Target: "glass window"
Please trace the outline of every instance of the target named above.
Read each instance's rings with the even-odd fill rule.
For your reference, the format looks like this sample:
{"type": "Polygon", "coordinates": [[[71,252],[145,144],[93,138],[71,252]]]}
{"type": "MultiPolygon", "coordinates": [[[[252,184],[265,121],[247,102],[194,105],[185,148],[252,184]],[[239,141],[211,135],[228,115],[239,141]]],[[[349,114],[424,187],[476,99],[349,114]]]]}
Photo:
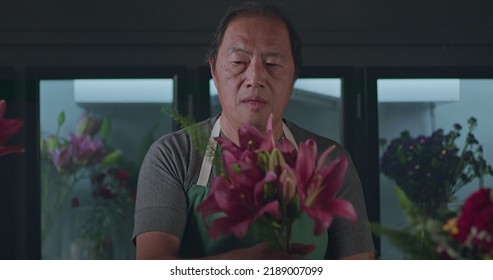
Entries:
{"type": "Polygon", "coordinates": [[[137,177],[141,162],[151,142],[163,134],[172,130],[172,121],[168,114],[162,112],[162,108],[173,103],[173,79],[100,79],[94,80],[77,79],[73,80],[40,80],[41,175],[42,197],[42,259],[135,259],[134,247],[130,240],[132,235],[134,203],[137,177]]]}
{"type": "MultiPolygon", "coordinates": [[[[380,149],[379,151],[381,163],[380,172],[380,211],[382,225],[394,228],[404,226],[406,221],[395,197],[394,188],[400,186],[411,200],[430,215],[435,215],[443,207],[450,209],[456,207],[472,192],[481,186],[493,186],[493,178],[489,176],[479,177],[464,185],[451,197],[439,190],[448,189],[442,177],[452,178],[449,174],[454,162],[466,143],[468,132],[468,120],[473,116],[477,121],[477,127],[473,130],[473,134],[483,148],[482,156],[489,164],[493,164],[493,134],[490,128],[491,110],[493,103],[493,79],[380,79],[377,82],[378,100],[380,149]],[[455,128],[459,128],[456,124],[460,124],[460,135],[454,142],[458,150],[450,149],[435,150],[431,147],[438,147],[441,135],[445,137],[455,128]],[[416,160],[409,160],[411,153],[416,160]],[[443,197],[449,197],[443,204],[443,197]],[[397,160],[397,154],[402,156],[397,160]]],[[[383,237],[381,245],[381,259],[400,259],[404,257],[383,237]]]]}

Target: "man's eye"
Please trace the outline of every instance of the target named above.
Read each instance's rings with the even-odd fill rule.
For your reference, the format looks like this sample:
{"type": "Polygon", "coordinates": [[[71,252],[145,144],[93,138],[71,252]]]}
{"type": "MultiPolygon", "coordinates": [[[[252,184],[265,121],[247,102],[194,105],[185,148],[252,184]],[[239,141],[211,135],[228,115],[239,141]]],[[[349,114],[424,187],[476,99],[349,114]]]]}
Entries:
{"type": "Polygon", "coordinates": [[[279,67],[280,65],[276,63],[272,63],[269,62],[264,64],[267,66],[270,67],[279,67]]]}
{"type": "Polygon", "coordinates": [[[232,61],[232,64],[235,65],[242,65],[246,62],[240,61],[232,61]]]}

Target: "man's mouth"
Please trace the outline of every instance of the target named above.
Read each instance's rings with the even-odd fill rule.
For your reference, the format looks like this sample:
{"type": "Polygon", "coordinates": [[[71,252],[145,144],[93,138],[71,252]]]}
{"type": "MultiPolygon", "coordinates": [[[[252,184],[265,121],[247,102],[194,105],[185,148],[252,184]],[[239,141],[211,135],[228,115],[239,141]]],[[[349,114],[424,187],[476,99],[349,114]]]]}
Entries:
{"type": "Polygon", "coordinates": [[[265,106],[266,104],[266,103],[263,99],[259,98],[247,98],[243,100],[242,99],[241,103],[246,105],[249,108],[254,111],[259,110],[265,106]]]}

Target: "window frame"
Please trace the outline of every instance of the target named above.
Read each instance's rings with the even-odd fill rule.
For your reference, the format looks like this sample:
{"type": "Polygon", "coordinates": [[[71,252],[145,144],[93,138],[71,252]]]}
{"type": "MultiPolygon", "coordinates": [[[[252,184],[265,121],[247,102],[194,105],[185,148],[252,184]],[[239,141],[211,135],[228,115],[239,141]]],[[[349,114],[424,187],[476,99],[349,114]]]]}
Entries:
{"type": "MultiPolygon", "coordinates": [[[[358,145],[365,148],[362,152],[361,156],[366,166],[364,173],[365,181],[368,192],[364,194],[367,202],[367,211],[371,222],[380,223],[380,181],[379,176],[380,172],[379,163],[379,132],[377,79],[410,79],[414,78],[447,79],[493,79],[493,67],[434,67],[425,66],[417,67],[370,67],[365,69],[364,115],[366,121],[365,137],[355,139],[358,145]]],[[[381,250],[379,237],[375,237],[375,247],[377,251],[377,257],[381,250]]]]}
{"type": "MultiPolygon", "coordinates": [[[[175,81],[174,100],[173,108],[182,114],[188,114],[188,96],[182,90],[187,81],[183,78],[185,72],[182,67],[65,67],[35,67],[26,69],[26,123],[30,124],[26,132],[32,137],[28,137],[26,141],[26,154],[27,160],[23,170],[31,170],[30,175],[26,179],[26,186],[25,186],[27,201],[25,208],[27,215],[21,222],[25,224],[25,232],[22,236],[26,240],[19,240],[27,246],[26,259],[41,259],[41,250],[42,246],[41,235],[41,204],[40,153],[39,140],[40,142],[39,105],[39,81],[44,80],[77,79],[112,79],[155,78],[173,78],[175,81]]],[[[173,127],[177,127],[176,123],[173,127]]]]}

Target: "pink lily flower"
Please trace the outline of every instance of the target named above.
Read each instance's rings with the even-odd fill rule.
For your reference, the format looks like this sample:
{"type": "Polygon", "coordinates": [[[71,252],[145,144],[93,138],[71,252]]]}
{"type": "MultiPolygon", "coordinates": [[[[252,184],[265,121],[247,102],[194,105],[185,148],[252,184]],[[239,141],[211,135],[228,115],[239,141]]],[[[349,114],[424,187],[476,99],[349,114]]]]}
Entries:
{"type": "Polygon", "coordinates": [[[6,146],[6,142],[22,128],[23,122],[19,120],[13,119],[5,119],[4,116],[6,109],[6,103],[4,100],[0,100],[0,156],[3,156],[12,153],[24,152],[24,149],[18,146],[6,146]]]}
{"type": "Polygon", "coordinates": [[[102,141],[99,139],[94,140],[88,135],[83,135],[77,136],[74,134],[70,134],[71,142],[71,151],[74,158],[78,163],[83,164],[88,164],[90,165],[98,163],[102,160],[105,154],[102,141]]]}
{"type": "Polygon", "coordinates": [[[251,223],[261,217],[265,214],[269,214],[276,217],[280,216],[279,204],[277,200],[264,203],[262,197],[265,184],[271,182],[275,179],[275,175],[269,171],[263,178],[259,178],[253,188],[248,184],[253,179],[244,177],[249,177],[250,172],[240,173],[233,176],[236,179],[232,180],[221,176],[214,178],[208,197],[197,207],[197,211],[202,214],[202,219],[206,222],[207,215],[223,212],[224,216],[216,219],[208,227],[208,232],[212,239],[217,239],[220,235],[232,234],[238,238],[243,238],[246,234],[251,223]],[[241,183],[239,184],[233,183],[233,181],[241,183]]]}
{"type": "Polygon", "coordinates": [[[239,146],[228,139],[220,137],[215,138],[222,150],[222,162],[225,174],[214,178],[208,196],[197,208],[202,217],[211,238],[215,239],[222,235],[232,234],[238,238],[243,238],[252,223],[261,218],[265,219],[275,237],[279,239],[275,246],[289,253],[307,254],[314,249],[314,245],[297,244],[291,242],[291,225],[299,216],[299,209],[313,219],[315,224],[314,234],[319,235],[330,226],[335,215],[355,221],[357,215],[350,201],[334,198],[345,177],[348,161],[346,157],[340,157],[324,165],[327,158],[334,147],[327,149],[317,162],[317,145],[312,139],[300,144],[299,152],[289,140],[276,141],[273,134],[271,114],[265,132],[261,132],[249,124],[238,130],[239,146]],[[215,221],[206,219],[212,214],[219,214],[215,221]],[[301,208],[292,207],[299,200],[301,208]]]}
{"type": "Polygon", "coordinates": [[[74,165],[73,159],[71,154],[67,147],[61,150],[57,147],[53,152],[49,152],[53,165],[54,165],[58,172],[71,172],[75,166],[74,165]]]}
{"type": "Polygon", "coordinates": [[[223,164],[226,169],[226,176],[221,176],[214,178],[209,194],[205,201],[198,206],[197,211],[201,213],[204,223],[208,215],[221,212],[226,216],[217,219],[208,227],[208,231],[211,238],[216,239],[221,235],[232,234],[239,238],[243,238],[246,234],[250,224],[265,214],[269,214],[276,217],[280,216],[279,202],[275,200],[265,201],[265,192],[264,188],[265,184],[272,182],[277,179],[274,172],[268,172],[264,174],[257,164],[257,155],[252,149],[260,144],[263,139],[252,137],[257,140],[249,143],[245,139],[251,135],[247,133],[242,135],[241,141],[243,149],[237,146],[226,138],[216,138],[223,150],[222,155],[223,164]]]}
{"type": "Polygon", "coordinates": [[[346,157],[339,157],[324,165],[325,160],[333,149],[333,147],[327,149],[316,163],[317,153],[317,144],[311,139],[300,144],[298,156],[296,163],[296,170],[298,181],[298,193],[303,211],[313,219],[315,223],[314,234],[319,235],[329,227],[333,220],[334,216],[342,217],[353,221],[357,218],[356,213],[351,203],[345,200],[335,198],[335,194],[339,189],[344,179],[348,165],[348,161],[346,157]]]}

